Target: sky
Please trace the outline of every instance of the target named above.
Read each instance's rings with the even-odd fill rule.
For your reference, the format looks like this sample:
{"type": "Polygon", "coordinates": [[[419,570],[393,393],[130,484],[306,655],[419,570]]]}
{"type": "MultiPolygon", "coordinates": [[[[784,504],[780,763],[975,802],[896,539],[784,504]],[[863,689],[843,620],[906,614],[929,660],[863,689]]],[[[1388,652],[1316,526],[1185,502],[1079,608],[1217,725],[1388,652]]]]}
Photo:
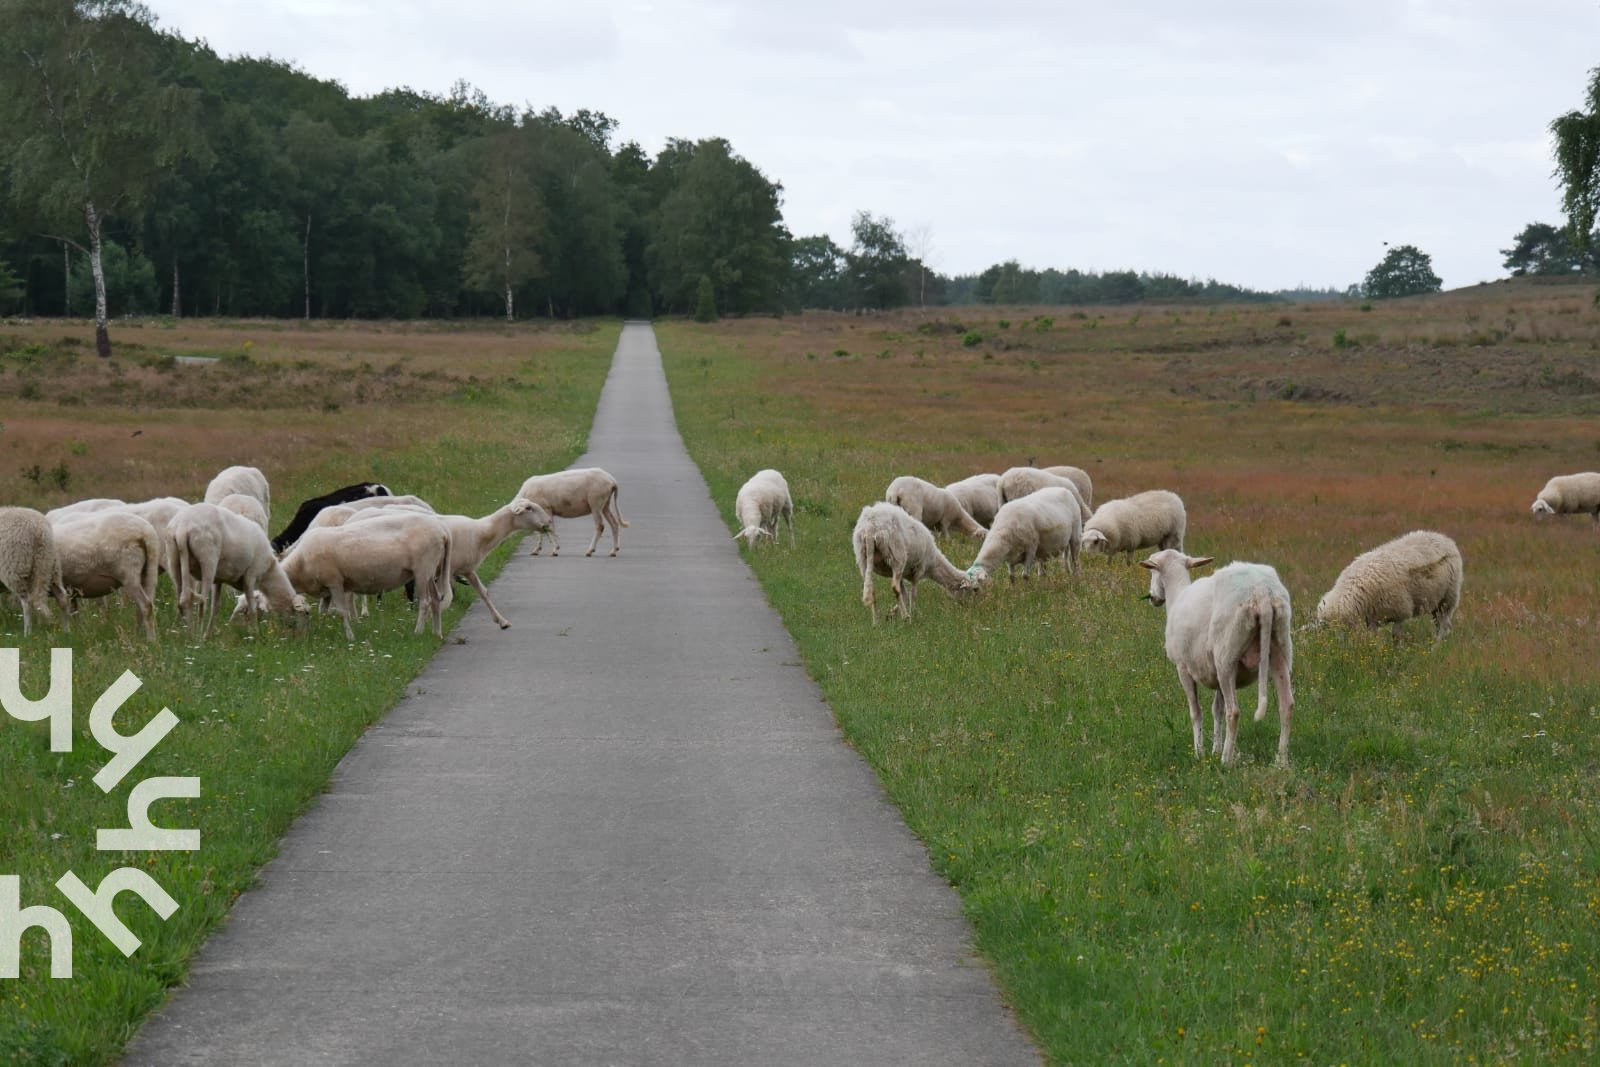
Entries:
{"type": "Polygon", "coordinates": [[[1009,258],[1036,268],[1161,272],[1264,289],[1345,287],[1362,279],[1392,245],[1413,244],[1429,255],[1447,289],[1504,277],[1502,252],[1528,222],[1563,223],[1547,125],[1583,103],[1591,69],[1600,65],[1600,0],[1230,0],[1083,4],[1046,0],[806,0],[451,0],[150,0],[159,26],[229,55],[273,56],[363,96],[402,86],[442,95],[463,79],[500,104],[603,111],[652,155],[670,138],[720,137],[784,188],[784,221],[796,237],[825,233],[846,248],[857,210],[891,218],[916,252],[944,274],[974,273],[1009,258]]]}

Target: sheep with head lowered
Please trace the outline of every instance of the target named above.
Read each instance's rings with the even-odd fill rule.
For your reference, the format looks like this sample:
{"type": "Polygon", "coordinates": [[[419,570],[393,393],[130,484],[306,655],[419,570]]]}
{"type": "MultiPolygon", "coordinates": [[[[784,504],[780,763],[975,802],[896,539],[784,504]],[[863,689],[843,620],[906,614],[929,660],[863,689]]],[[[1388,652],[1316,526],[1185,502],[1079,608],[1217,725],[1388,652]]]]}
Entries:
{"type": "Polygon", "coordinates": [[[987,528],[992,524],[995,514],[1003,504],[999,488],[1000,474],[982,473],[948,484],[944,488],[952,494],[963,509],[981,526],[987,528]]]}
{"type": "Polygon", "coordinates": [[[1453,539],[1433,531],[1413,531],[1357,556],[1339,575],[1333,587],[1318,602],[1316,613],[1318,622],[1373,627],[1393,623],[1396,630],[1407,620],[1425,614],[1432,615],[1436,641],[1448,634],[1460,598],[1463,573],[1462,557],[1453,539]]]}
{"type": "Polygon", "coordinates": [[[892,480],[885,493],[886,501],[899,507],[936,533],[943,534],[958,531],[976,539],[982,539],[988,531],[968,514],[953,494],[943,487],[913,476],[901,476],[892,480]]]}
{"type": "Polygon", "coordinates": [[[1085,515],[1089,514],[1090,509],[1081,489],[1072,479],[1037,468],[1029,467],[1013,467],[1001,474],[999,485],[1002,502],[1009,502],[1044,488],[1068,488],[1077,496],[1080,512],[1085,515]]]}
{"type": "Polygon", "coordinates": [[[1102,552],[1109,556],[1125,552],[1131,562],[1134,553],[1146,549],[1182,549],[1186,530],[1186,513],[1181,497],[1167,490],[1152,490],[1121,499],[1104,502],[1084,523],[1083,545],[1086,550],[1102,552]]]}
{"type": "Polygon", "coordinates": [[[793,548],[795,541],[793,514],[794,507],[787,483],[782,474],[775,469],[762,469],[751,477],[738,491],[735,503],[735,516],[742,527],[734,539],[745,538],[752,548],[763,535],[777,542],[780,518],[787,522],[793,548]]]}
{"type": "Polygon", "coordinates": [[[1042,573],[1043,561],[1060,558],[1070,573],[1077,573],[1081,538],[1082,517],[1076,494],[1065,487],[1042,489],[1007,503],[999,509],[975,560],[965,573],[965,586],[973,589],[990,580],[993,570],[1004,565],[1010,573],[1014,566],[1020,566],[1025,578],[1033,567],[1042,573]]]}
{"type": "Polygon", "coordinates": [[[369,497],[392,496],[391,489],[379,482],[363,482],[342,487],[303,501],[297,508],[294,516],[285,528],[271,540],[274,551],[281,554],[302,535],[319,512],[327,507],[369,497]]]}
{"type": "Polygon", "coordinates": [[[73,597],[93,599],[121,591],[134,605],[138,625],[144,629],[147,639],[155,642],[154,597],[164,553],[161,536],[152,523],[124,508],[71,514],[52,524],[55,543],[61,563],[63,583],[73,597]]]}
{"type": "Polygon", "coordinates": [[[395,512],[337,526],[309,529],[282,560],[282,567],[296,591],[311,599],[327,597],[342,619],[346,640],[355,640],[351,622],[354,594],[377,594],[404,587],[409,582],[415,582],[418,610],[415,633],[422,634],[431,618],[435,634],[442,637],[442,615],[451,598],[450,575],[451,536],[440,517],[418,512],[395,512]]]}
{"type": "MultiPolygon", "coordinates": [[[[523,484],[516,495],[540,505],[553,517],[572,518],[593,515],[595,532],[585,555],[592,556],[606,525],[610,523],[613,545],[610,555],[615,557],[619,551],[619,528],[629,527],[620,512],[619,487],[615,478],[601,468],[580,468],[529,477],[523,484]]],[[[542,549],[547,532],[541,531],[531,554],[538,555],[542,549]]],[[[559,538],[552,527],[548,534],[554,544],[552,555],[559,555],[559,538]]]]}
{"type": "Polygon", "coordinates": [[[852,541],[857,566],[863,581],[862,601],[869,609],[876,625],[876,599],[873,574],[888,577],[896,599],[891,618],[897,610],[908,622],[914,609],[917,582],[928,577],[953,593],[964,592],[964,575],[940,551],[929,529],[895,504],[880,502],[863,507],[853,530],[852,541]]]}
{"type": "Polygon", "coordinates": [[[263,532],[268,532],[269,515],[257,498],[246,494],[234,493],[226,496],[216,502],[216,506],[244,517],[262,528],[263,532]]]}
{"type": "Polygon", "coordinates": [[[272,550],[265,529],[249,519],[211,503],[189,505],[174,517],[171,524],[179,584],[179,611],[192,628],[199,626],[202,639],[215,627],[220,585],[227,584],[243,592],[251,626],[257,625],[257,590],[264,594],[271,611],[287,615],[300,625],[309,611],[304,598],[296,595],[272,550]]]}
{"type": "Polygon", "coordinates": [[[1193,558],[1174,548],[1158,551],[1139,563],[1152,572],[1148,600],[1166,608],[1165,651],[1177,670],[1190,709],[1195,757],[1203,757],[1203,729],[1197,687],[1212,689],[1213,753],[1220,747],[1223,765],[1235,764],[1240,713],[1237,688],[1260,681],[1255,720],[1265,717],[1269,698],[1266,681],[1269,677],[1277,690],[1280,726],[1276,764],[1287,767],[1289,738],[1294,702],[1291,681],[1292,660],[1291,605],[1288,591],[1271,565],[1235,562],[1204,578],[1191,580],[1190,571],[1213,562],[1211,557],[1193,558]]]}
{"type": "Polygon", "coordinates": [[[1548,481],[1531,506],[1531,512],[1536,517],[1564,514],[1591,514],[1600,527],[1600,472],[1586,472],[1574,474],[1555,476],[1548,481]]]}
{"type": "Polygon", "coordinates": [[[1081,501],[1086,511],[1093,508],[1093,484],[1090,475],[1083,469],[1075,466],[1065,465],[1056,465],[1039,468],[1047,473],[1066,478],[1073,483],[1078,490],[1081,501]]]}
{"type": "Polygon", "coordinates": [[[48,619],[51,614],[46,598],[55,597],[62,611],[62,626],[66,628],[70,602],[62,582],[62,572],[51,523],[42,513],[28,507],[0,506],[0,584],[19,598],[22,610],[24,637],[30,633],[34,612],[40,612],[48,619]]]}

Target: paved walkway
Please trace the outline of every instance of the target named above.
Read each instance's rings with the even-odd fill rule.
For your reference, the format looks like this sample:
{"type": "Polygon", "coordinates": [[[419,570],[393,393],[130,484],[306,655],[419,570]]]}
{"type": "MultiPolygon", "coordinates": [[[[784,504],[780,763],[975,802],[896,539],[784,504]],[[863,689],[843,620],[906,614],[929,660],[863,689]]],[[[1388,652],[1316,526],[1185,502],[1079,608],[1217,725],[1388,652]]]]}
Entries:
{"type": "Polygon", "coordinates": [[[320,802],[285,836],[280,854],[196,959],[189,982],[133,1042],[129,1064],[202,1064],[1003,1064],[1036,1063],[1039,1057],[1004,1011],[984,967],[972,958],[956,895],[936,876],[864,762],[849,749],[717,514],[676,430],[652,329],[625,327],[583,460],[618,476],[625,518],[621,556],[584,558],[588,519],[564,523],[560,558],[518,556],[494,585],[495,601],[515,625],[504,633],[476,606],[402,700],[345,758],[320,802]]]}

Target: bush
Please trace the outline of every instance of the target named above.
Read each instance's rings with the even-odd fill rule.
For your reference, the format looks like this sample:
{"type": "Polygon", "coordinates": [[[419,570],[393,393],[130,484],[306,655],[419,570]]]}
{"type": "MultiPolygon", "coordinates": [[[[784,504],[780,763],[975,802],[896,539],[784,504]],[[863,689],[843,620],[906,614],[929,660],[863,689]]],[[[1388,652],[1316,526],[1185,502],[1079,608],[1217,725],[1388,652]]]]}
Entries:
{"type": "Polygon", "coordinates": [[[697,322],[707,323],[716,321],[718,317],[713,284],[708,275],[701,275],[698,285],[694,318],[697,322]]]}
{"type": "Polygon", "coordinates": [[[975,347],[983,341],[981,333],[975,330],[968,330],[962,337],[962,343],[964,347],[975,347]]]}

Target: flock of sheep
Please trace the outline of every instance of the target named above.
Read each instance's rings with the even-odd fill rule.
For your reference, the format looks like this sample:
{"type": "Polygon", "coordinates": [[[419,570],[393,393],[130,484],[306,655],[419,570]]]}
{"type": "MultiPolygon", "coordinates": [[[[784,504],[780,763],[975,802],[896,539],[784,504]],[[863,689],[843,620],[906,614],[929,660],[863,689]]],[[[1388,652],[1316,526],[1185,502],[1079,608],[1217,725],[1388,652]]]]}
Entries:
{"type": "Polygon", "coordinates": [[[30,633],[35,612],[50,617],[49,598],[57,599],[66,620],[77,600],[119,594],[134,605],[138,625],[155,641],[155,601],[160,573],[170,575],[180,617],[203,638],[214,628],[223,585],[240,592],[233,616],[245,615],[255,627],[261,612],[274,612],[302,622],[316,601],[342,617],[346,639],[354,640],[355,598],[405,588],[417,601],[417,634],[429,626],[442,637],[442,614],[452,601],[452,580],[470,583],[502,630],[511,624],[493,604],[476,571],[490,551],[517,531],[538,532],[537,555],[547,535],[554,539],[551,518],[593,515],[597,530],[587,553],[592,555],[606,523],[611,523],[614,555],[618,552],[618,526],[627,526],[618,509],[616,479],[596,467],[529,477],[509,503],[480,518],[440,513],[419,497],[395,495],[381,483],[358,483],[303,501],[285,530],[269,539],[270,489],[266,476],[255,467],[233,466],[213,478],[199,504],[172,496],[136,503],[104,498],[85,500],[44,513],[25,507],[0,507],[0,583],[21,599],[24,636],[30,633]]]}
{"type": "MultiPolygon", "coordinates": [[[[1159,489],[1104,503],[1092,511],[1093,487],[1089,474],[1077,467],[1015,467],[1002,474],[980,474],[942,487],[914,476],[894,478],[881,501],[863,507],[851,536],[864,600],[877,623],[874,574],[889,578],[897,613],[910,620],[919,582],[929,578],[956,595],[982,589],[1003,565],[1008,574],[1040,572],[1047,560],[1060,560],[1068,573],[1077,574],[1081,550],[1099,551],[1111,556],[1155,550],[1138,564],[1151,572],[1148,600],[1166,608],[1165,652],[1177,670],[1189,706],[1196,757],[1204,755],[1199,687],[1212,690],[1213,750],[1227,766],[1237,762],[1238,688],[1270,677],[1278,696],[1280,725],[1277,764],[1286,766],[1293,708],[1291,598],[1273,566],[1235,561],[1208,577],[1193,579],[1190,573],[1214,560],[1183,553],[1188,515],[1178,494],[1159,489]],[[951,563],[935,542],[935,534],[964,534],[981,541],[975,560],[964,571],[951,563]]],[[[1460,598],[1463,570],[1460,552],[1450,537],[1433,531],[1414,531],[1355,557],[1317,604],[1317,623],[1377,626],[1431,614],[1437,640],[1447,635],[1460,598]]],[[[740,491],[735,504],[740,533],[752,546],[763,537],[776,540],[779,517],[788,518],[793,543],[792,501],[781,473],[771,469],[758,472],[740,491]]],[[[1531,507],[1534,515],[1589,513],[1600,526],[1600,472],[1552,477],[1531,507]]],[[[1265,717],[1270,696],[1264,680],[1259,690],[1255,719],[1265,717]]]]}

